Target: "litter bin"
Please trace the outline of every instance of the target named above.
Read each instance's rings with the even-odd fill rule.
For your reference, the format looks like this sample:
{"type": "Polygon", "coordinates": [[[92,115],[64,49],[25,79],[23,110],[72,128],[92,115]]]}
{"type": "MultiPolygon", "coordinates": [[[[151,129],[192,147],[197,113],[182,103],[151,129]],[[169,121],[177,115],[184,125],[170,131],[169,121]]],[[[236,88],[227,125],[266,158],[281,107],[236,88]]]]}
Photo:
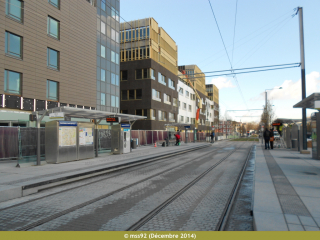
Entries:
{"type": "Polygon", "coordinates": [[[292,149],[298,148],[298,141],[299,140],[295,139],[290,140],[292,141],[292,149]]]}
{"type": "Polygon", "coordinates": [[[137,147],[138,139],[137,138],[133,138],[132,140],[131,138],[131,147],[132,149],[136,149],[137,147]]]}

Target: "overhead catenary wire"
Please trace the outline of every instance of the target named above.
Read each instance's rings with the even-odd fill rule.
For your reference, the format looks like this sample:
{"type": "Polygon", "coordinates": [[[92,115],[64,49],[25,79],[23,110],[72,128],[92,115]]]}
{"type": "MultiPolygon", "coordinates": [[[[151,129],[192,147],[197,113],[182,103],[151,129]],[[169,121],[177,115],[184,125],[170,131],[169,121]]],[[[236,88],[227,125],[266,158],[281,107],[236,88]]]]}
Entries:
{"type": "Polygon", "coordinates": [[[233,65],[234,48],[235,35],[236,29],[236,24],[237,20],[236,22],[237,18],[237,12],[238,0],[236,0],[236,5],[235,18],[234,29],[233,40],[232,55],[232,61],[231,61],[233,65]]]}
{"type": "MultiPolygon", "coordinates": [[[[232,65],[229,55],[224,42],[219,26],[213,10],[210,0],[208,0],[209,4],[210,4],[211,10],[215,20],[220,36],[223,43],[223,45],[227,55],[231,68],[231,69],[233,68],[232,65]]],[[[241,96],[244,102],[247,107],[248,108],[247,104],[245,100],[242,92],[240,86],[236,77],[236,75],[233,76],[236,81],[236,84],[240,93],[241,96]]]]}

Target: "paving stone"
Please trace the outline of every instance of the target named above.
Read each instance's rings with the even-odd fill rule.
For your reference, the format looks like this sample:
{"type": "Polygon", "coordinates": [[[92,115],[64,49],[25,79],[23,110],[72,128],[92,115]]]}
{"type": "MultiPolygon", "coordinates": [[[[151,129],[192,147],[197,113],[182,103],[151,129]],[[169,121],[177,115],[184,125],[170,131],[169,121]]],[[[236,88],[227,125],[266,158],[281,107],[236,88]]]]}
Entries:
{"type": "Polygon", "coordinates": [[[317,225],[313,219],[311,217],[299,216],[300,222],[301,220],[302,225],[307,226],[317,227],[317,225]]]}
{"type": "Polygon", "coordinates": [[[287,214],[285,214],[285,217],[288,224],[301,224],[301,223],[297,215],[287,214]]]}
{"type": "Polygon", "coordinates": [[[305,230],[308,231],[320,231],[318,227],[304,226],[305,230]]]}
{"type": "Polygon", "coordinates": [[[289,231],[305,231],[303,227],[301,226],[303,225],[292,224],[288,224],[289,231]]]}

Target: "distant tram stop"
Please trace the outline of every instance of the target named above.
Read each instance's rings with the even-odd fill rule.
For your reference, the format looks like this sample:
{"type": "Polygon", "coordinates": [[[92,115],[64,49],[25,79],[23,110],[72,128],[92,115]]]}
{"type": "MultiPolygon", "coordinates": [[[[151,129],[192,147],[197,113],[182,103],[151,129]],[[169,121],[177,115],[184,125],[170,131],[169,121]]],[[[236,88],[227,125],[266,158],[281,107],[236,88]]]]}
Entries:
{"type": "MultiPolygon", "coordinates": [[[[45,140],[45,161],[48,163],[60,163],[85,159],[90,159],[98,156],[98,146],[99,138],[98,125],[103,120],[110,124],[111,132],[111,154],[117,154],[130,153],[132,148],[131,141],[131,128],[135,121],[146,118],[146,117],[127,114],[120,114],[94,110],[82,109],[67,107],[59,107],[51,109],[37,112],[33,112],[30,118],[37,121],[38,133],[38,139],[37,144],[38,150],[40,145],[40,123],[45,116],[54,116],[59,118],[63,118],[63,120],[54,120],[45,123],[45,139],[41,139],[41,141],[45,140]],[[90,122],[76,121],[71,121],[71,118],[75,118],[90,119],[90,122]]],[[[37,151],[37,165],[41,165],[40,156],[40,151],[37,151]]]]}

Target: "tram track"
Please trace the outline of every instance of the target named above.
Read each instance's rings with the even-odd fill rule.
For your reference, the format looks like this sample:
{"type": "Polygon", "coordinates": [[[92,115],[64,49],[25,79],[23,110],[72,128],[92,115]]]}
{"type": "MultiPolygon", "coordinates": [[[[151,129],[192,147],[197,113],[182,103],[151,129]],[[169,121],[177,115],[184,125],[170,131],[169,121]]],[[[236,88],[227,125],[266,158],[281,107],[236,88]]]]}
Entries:
{"type": "MultiPolygon", "coordinates": [[[[77,205],[60,212],[34,222],[25,226],[24,226],[14,230],[19,231],[26,231],[50,221],[51,221],[59,217],[91,204],[100,200],[108,197],[125,190],[135,186],[136,185],[149,180],[164,173],[168,171],[168,168],[162,171],[143,179],[139,181],[118,189],[115,191],[102,195],[98,197],[77,205]]],[[[22,203],[2,209],[1,208],[0,213],[11,208],[34,202],[41,199],[43,200],[47,197],[51,197],[60,193],[70,191],[76,188],[80,188],[84,186],[88,186],[88,185],[107,180],[114,177],[129,173],[137,170],[135,168],[134,170],[126,171],[122,173],[108,177],[92,182],[70,189],[68,189],[48,195],[22,203]]],[[[215,152],[227,147],[232,144],[228,144],[221,147],[212,150],[199,156],[198,159],[204,158],[211,155],[215,152]]],[[[178,165],[171,169],[172,170],[180,167],[194,161],[194,159],[190,160],[178,165]]],[[[155,163],[154,161],[150,164],[144,163],[147,165],[144,167],[149,167],[152,165],[156,165],[159,161],[155,163]]],[[[160,162],[173,161],[168,156],[168,159],[160,162]]],[[[126,169],[115,170],[118,171],[122,171],[126,169]]],[[[126,168],[129,169],[133,167],[131,166],[126,168]]],[[[138,166],[133,166],[136,167],[138,166]]]]}
{"type": "MultiPolygon", "coordinates": [[[[120,188],[116,190],[84,202],[76,205],[72,207],[59,212],[34,222],[18,228],[13,230],[20,231],[24,231],[31,230],[35,228],[58,218],[67,214],[75,211],[106,198],[136,186],[136,185],[140,184],[167,172],[168,168],[155,174],[149,176],[126,186],[120,188]]],[[[200,175],[186,185],[177,192],[171,197],[153,210],[144,217],[127,229],[128,230],[133,231],[138,229],[145,223],[149,221],[152,217],[156,215],[164,208],[178,197],[185,192],[197,182],[203,178],[213,169],[215,168],[245,144],[242,144],[241,146],[235,149],[219,160],[208,169],[200,175]]],[[[114,172],[121,171],[119,174],[111,176],[92,182],[70,189],[68,189],[42,197],[43,198],[56,195],[60,193],[70,191],[76,188],[78,188],[113,178],[136,170],[131,166],[124,169],[115,170],[114,172]]],[[[219,152],[219,150],[226,149],[233,143],[228,144],[205,153],[198,157],[198,160],[203,158],[204,159],[215,152],[219,152]]],[[[145,163],[143,167],[147,168],[158,163],[173,160],[169,158],[161,161],[154,162],[150,164],[145,163]]],[[[170,170],[173,170],[194,161],[194,159],[192,159],[179,164],[170,170]]],[[[32,200],[19,204],[21,205],[35,201],[41,199],[39,198],[32,200]]],[[[7,209],[16,207],[18,205],[14,205],[4,209],[0,210],[0,212],[7,209]]],[[[249,154],[251,151],[249,149],[249,154]]]]}

